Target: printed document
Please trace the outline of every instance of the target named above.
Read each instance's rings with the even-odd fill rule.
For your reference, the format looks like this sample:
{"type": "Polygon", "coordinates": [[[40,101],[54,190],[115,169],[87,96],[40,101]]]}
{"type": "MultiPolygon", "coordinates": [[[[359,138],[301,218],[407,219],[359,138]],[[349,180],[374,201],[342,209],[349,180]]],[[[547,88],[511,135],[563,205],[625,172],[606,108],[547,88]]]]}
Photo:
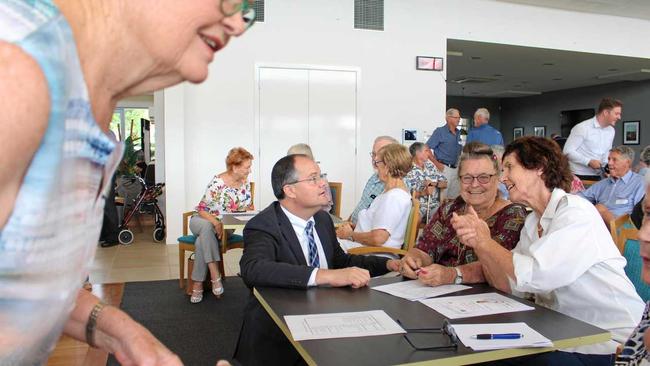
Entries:
{"type": "Polygon", "coordinates": [[[398,297],[413,301],[439,296],[471,288],[471,287],[463,285],[444,285],[433,287],[424,284],[416,280],[409,281],[404,281],[373,287],[371,289],[379,291],[398,297]]]}
{"type": "Polygon", "coordinates": [[[382,310],[376,310],[372,311],[337,313],[283,316],[285,320],[294,340],[299,341],[315,339],[342,338],[371,336],[406,333],[399,325],[382,310]]]}
{"type": "Polygon", "coordinates": [[[420,300],[420,302],[448,318],[453,319],[472,317],[504,313],[533,310],[535,307],[528,306],[512,299],[496,293],[484,293],[478,294],[459,296],[454,296],[420,300]]]}
{"type": "Polygon", "coordinates": [[[503,323],[481,324],[463,324],[451,325],[459,340],[466,346],[476,351],[487,350],[513,348],[536,347],[552,347],[553,343],[548,339],[530,327],[526,323],[521,322],[517,323],[503,323]],[[483,340],[475,339],[476,334],[505,334],[508,333],[517,333],[523,335],[518,339],[493,339],[483,340]]]}

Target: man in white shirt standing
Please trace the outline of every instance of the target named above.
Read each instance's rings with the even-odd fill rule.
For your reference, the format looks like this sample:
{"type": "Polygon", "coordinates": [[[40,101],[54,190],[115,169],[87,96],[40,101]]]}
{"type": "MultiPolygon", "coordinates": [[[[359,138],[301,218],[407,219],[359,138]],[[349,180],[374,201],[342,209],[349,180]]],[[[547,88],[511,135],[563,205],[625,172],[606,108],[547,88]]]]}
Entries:
{"type": "Polygon", "coordinates": [[[607,161],[609,151],[612,147],[615,131],[614,127],[617,121],[621,120],[622,107],[623,105],[621,101],[613,98],[603,98],[600,103],[597,114],[592,118],[584,121],[573,127],[564,147],[563,152],[568,156],[570,167],[573,173],[581,179],[592,180],[601,180],[601,169],[607,161]]]}

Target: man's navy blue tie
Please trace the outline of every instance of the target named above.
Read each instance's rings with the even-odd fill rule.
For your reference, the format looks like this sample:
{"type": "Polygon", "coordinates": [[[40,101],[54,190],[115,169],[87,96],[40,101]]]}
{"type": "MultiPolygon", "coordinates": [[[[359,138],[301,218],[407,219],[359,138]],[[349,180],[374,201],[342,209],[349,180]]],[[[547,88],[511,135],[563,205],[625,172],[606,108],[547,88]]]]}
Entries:
{"type": "Polygon", "coordinates": [[[313,233],[313,225],[314,225],[313,221],[308,221],[305,229],[305,233],[307,237],[308,241],[309,255],[309,265],[313,267],[320,267],[319,255],[313,233]]]}

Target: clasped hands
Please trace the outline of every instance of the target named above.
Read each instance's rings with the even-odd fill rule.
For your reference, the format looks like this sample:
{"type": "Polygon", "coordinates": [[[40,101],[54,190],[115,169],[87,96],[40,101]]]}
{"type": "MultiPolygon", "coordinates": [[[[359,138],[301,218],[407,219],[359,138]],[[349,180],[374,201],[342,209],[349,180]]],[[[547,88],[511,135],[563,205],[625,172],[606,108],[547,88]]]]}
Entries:
{"type": "Polygon", "coordinates": [[[346,221],[346,222],[342,223],[336,230],[336,234],[339,239],[348,239],[351,237],[353,230],[354,232],[354,227],[352,223],[346,221]]]}

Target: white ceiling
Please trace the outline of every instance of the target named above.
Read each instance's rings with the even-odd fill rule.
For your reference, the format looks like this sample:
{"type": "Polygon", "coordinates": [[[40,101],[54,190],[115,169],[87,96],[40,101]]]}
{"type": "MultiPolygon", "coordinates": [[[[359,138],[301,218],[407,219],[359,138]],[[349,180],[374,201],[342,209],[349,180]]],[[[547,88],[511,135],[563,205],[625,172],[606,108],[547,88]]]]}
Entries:
{"type": "Polygon", "coordinates": [[[650,2],[647,0],[497,0],[497,1],[513,3],[566,10],[626,17],[650,20],[650,2]]]}
{"type": "MultiPolygon", "coordinates": [[[[519,97],[539,94],[552,91],[624,81],[636,81],[650,79],[650,59],[635,58],[547,49],[449,39],[447,43],[447,94],[458,96],[489,97],[519,97]]],[[[600,3],[605,1],[589,1],[585,0],[578,3],[600,3]]],[[[518,2],[530,2],[525,0],[511,0],[518,2]]],[[[643,2],[627,0],[627,2],[643,2]]],[[[549,0],[548,4],[556,2],[549,0]]]]}

